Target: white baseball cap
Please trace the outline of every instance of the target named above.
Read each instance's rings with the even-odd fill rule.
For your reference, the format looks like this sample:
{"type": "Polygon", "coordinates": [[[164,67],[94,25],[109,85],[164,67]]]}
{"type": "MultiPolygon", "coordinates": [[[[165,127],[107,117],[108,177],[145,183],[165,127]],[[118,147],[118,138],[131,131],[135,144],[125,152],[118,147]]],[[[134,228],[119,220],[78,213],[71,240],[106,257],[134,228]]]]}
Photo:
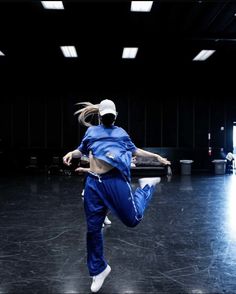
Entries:
{"type": "Polygon", "coordinates": [[[115,116],[117,115],[116,108],[116,107],[113,101],[106,99],[102,101],[101,101],[99,105],[99,114],[102,116],[109,113],[115,115],[115,116]]]}

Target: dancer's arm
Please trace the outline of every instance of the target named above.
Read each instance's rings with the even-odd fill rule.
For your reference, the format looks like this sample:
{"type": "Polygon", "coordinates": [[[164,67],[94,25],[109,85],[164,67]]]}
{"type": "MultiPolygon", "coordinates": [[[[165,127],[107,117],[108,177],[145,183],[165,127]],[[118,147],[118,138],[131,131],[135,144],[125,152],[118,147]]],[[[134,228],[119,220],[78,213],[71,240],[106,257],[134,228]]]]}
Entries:
{"type": "Polygon", "coordinates": [[[167,159],[162,157],[158,154],[154,153],[138,148],[137,148],[133,154],[135,156],[140,156],[148,158],[155,158],[161,163],[165,165],[170,165],[171,163],[167,159]]]}
{"type": "Polygon", "coordinates": [[[75,169],[75,171],[81,173],[85,173],[90,171],[90,168],[79,167],[75,169]]]}
{"type": "Polygon", "coordinates": [[[72,151],[67,153],[63,158],[63,163],[68,166],[71,165],[72,158],[79,158],[83,155],[82,154],[78,149],[76,149],[72,151]]]}

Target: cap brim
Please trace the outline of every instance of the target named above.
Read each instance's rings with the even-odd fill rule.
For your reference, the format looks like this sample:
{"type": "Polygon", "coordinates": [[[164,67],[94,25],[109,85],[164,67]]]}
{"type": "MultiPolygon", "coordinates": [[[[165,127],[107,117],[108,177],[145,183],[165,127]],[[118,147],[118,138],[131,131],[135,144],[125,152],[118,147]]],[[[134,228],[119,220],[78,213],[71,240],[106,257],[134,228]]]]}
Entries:
{"type": "Polygon", "coordinates": [[[106,114],[112,114],[116,116],[116,111],[115,111],[112,109],[105,109],[107,110],[100,111],[100,115],[102,116],[106,114]]]}

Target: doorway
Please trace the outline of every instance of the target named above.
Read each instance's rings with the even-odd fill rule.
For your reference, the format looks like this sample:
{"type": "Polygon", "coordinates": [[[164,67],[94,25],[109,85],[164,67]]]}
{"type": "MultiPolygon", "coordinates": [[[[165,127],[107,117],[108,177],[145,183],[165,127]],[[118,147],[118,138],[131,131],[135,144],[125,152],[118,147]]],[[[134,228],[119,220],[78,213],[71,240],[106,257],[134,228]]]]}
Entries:
{"type": "Polygon", "coordinates": [[[236,122],[234,122],[233,127],[233,154],[236,154],[236,122]]]}
{"type": "MultiPolygon", "coordinates": [[[[235,159],[236,157],[236,122],[233,122],[233,153],[235,159]]],[[[236,165],[235,160],[233,160],[233,168],[235,171],[236,165]]]]}

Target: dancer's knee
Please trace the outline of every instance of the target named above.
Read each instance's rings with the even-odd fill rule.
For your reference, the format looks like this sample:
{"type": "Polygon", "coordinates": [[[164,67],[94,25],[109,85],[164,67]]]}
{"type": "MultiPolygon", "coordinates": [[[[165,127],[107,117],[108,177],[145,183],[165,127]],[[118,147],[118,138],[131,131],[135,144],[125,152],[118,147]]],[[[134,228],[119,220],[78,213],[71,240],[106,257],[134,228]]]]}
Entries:
{"type": "Polygon", "coordinates": [[[136,219],[130,220],[126,220],[124,221],[123,219],[123,223],[128,227],[132,227],[131,228],[135,227],[140,223],[141,219],[139,220],[135,218],[136,219]]]}

